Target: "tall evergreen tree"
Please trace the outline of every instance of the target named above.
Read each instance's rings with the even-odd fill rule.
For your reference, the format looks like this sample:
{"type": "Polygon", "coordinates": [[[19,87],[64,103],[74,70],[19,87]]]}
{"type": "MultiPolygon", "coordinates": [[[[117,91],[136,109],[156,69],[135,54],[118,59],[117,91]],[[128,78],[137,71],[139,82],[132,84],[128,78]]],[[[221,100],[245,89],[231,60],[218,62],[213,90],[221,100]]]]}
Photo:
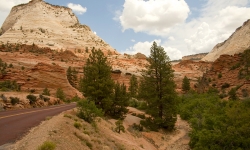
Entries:
{"type": "Polygon", "coordinates": [[[128,111],[127,106],[128,108],[129,102],[129,97],[126,91],[126,86],[123,84],[116,83],[115,85],[114,92],[113,102],[112,107],[110,111],[110,114],[115,117],[118,118],[123,118],[124,116],[128,111]]]}
{"type": "Polygon", "coordinates": [[[130,79],[130,85],[128,89],[129,91],[130,96],[134,98],[137,97],[138,89],[138,83],[137,79],[135,75],[132,75],[130,79]]]}
{"type": "Polygon", "coordinates": [[[81,79],[80,84],[80,89],[84,96],[93,101],[94,101],[97,106],[98,107],[103,109],[105,113],[109,110],[111,109],[112,103],[112,96],[114,84],[113,80],[111,78],[111,67],[108,62],[102,51],[100,50],[96,50],[93,48],[89,57],[87,60],[86,64],[83,68],[84,77],[81,79]]]}
{"type": "Polygon", "coordinates": [[[174,129],[174,125],[176,121],[176,101],[177,95],[175,91],[175,84],[173,80],[174,77],[172,67],[170,62],[170,58],[167,55],[163,48],[159,46],[154,42],[150,50],[150,55],[148,59],[149,64],[146,68],[148,69],[143,73],[142,85],[143,90],[140,90],[140,97],[147,101],[148,105],[147,113],[149,113],[151,117],[146,119],[145,125],[146,125],[153,130],[157,130],[159,128],[164,128],[170,131],[174,129]]]}
{"type": "Polygon", "coordinates": [[[186,92],[190,90],[190,83],[189,79],[185,76],[182,81],[182,89],[185,93],[186,92]]]}

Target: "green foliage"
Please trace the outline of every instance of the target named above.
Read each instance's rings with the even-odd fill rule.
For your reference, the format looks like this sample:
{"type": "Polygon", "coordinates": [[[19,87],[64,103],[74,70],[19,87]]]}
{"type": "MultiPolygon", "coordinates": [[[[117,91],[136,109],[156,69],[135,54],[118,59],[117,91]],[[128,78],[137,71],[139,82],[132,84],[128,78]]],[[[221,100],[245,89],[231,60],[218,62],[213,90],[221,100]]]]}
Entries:
{"type": "Polygon", "coordinates": [[[77,79],[77,75],[78,73],[75,69],[74,67],[72,70],[71,65],[67,70],[67,78],[69,82],[73,87],[78,87],[76,85],[77,79]]]}
{"type": "Polygon", "coordinates": [[[237,93],[237,89],[235,88],[233,88],[229,91],[228,96],[229,94],[229,99],[232,100],[237,100],[238,99],[237,95],[236,91],[237,93]]]}
{"type": "Polygon", "coordinates": [[[0,59],[0,76],[3,76],[7,74],[6,70],[7,66],[7,63],[3,62],[1,58],[0,59]]]}
{"type": "Polygon", "coordinates": [[[226,83],[224,83],[221,87],[221,89],[229,88],[230,86],[230,84],[226,83]]]}
{"type": "Polygon", "coordinates": [[[249,128],[250,120],[250,104],[249,100],[243,101],[232,101],[228,102],[220,100],[217,94],[206,93],[204,94],[187,94],[182,97],[182,102],[179,107],[179,112],[182,118],[188,120],[191,125],[192,129],[190,133],[190,137],[191,139],[189,144],[191,148],[195,150],[204,149],[250,149],[250,132],[249,128]]]}
{"type": "Polygon", "coordinates": [[[19,103],[20,99],[16,97],[10,97],[11,103],[12,105],[16,105],[15,104],[19,103]]]}
{"type": "Polygon", "coordinates": [[[45,141],[42,145],[38,147],[38,150],[54,150],[56,148],[56,144],[53,142],[49,141],[45,141]]]}
{"type": "Polygon", "coordinates": [[[74,125],[75,128],[80,129],[82,126],[82,124],[78,122],[75,122],[74,125]]]}
{"type": "Polygon", "coordinates": [[[222,76],[222,74],[220,72],[218,75],[218,78],[221,78],[222,76]]]}
{"type": "Polygon", "coordinates": [[[120,118],[119,120],[115,122],[116,126],[115,131],[118,133],[120,133],[120,131],[125,132],[125,127],[123,126],[123,122],[120,118]]]}
{"type": "Polygon", "coordinates": [[[189,79],[185,76],[182,81],[182,91],[186,92],[190,90],[190,83],[189,79]]]}
{"type": "Polygon", "coordinates": [[[76,95],[70,100],[73,102],[77,102],[81,100],[80,96],[79,98],[78,95],[76,95]]]}
{"type": "Polygon", "coordinates": [[[37,97],[31,94],[29,94],[29,96],[28,94],[26,98],[30,101],[30,104],[34,104],[37,100],[37,97]]]}
{"type": "Polygon", "coordinates": [[[14,81],[6,80],[8,81],[4,81],[0,82],[0,91],[20,91],[20,85],[17,84],[16,81],[14,81]]]}
{"type": "Polygon", "coordinates": [[[65,101],[66,96],[65,95],[64,91],[60,88],[58,88],[56,92],[56,97],[60,99],[61,100],[65,101]]]}
{"type": "Polygon", "coordinates": [[[123,84],[116,83],[114,90],[114,95],[112,99],[113,100],[112,103],[111,107],[108,113],[112,116],[116,118],[123,118],[124,116],[128,111],[127,106],[129,106],[129,97],[126,91],[126,86],[123,84]]]}
{"type": "Polygon", "coordinates": [[[176,103],[177,95],[175,89],[174,76],[170,60],[163,48],[159,46],[154,42],[150,50],[150,55],[147,60],[149,64],[146,68],[147,70],[143,72],[143,77],[140,84],[139,93],[139,97],[147,102],[147,107],[146,112],[152,117],[146,118],[145,123],[150,129],[155,130],[162,128],[166,129],[170,131],[174,129],[174,125],[176,121],[176,103]]]}
{"type": "Polygon", "coordinates": [[[43,91],[42,95],[45,95],[50,96],[50,90],[46,87],[43,91]]]}
{"type": "Polygon", "coordinates": [[[136,98],[137,97],[138,87],[138,83],[137,79],[135,75],[132,75],[130,79],[130,85],[128,89],[129,93],[131,97],[136,98]]]}
{"type": "Polygon", "coordinates": [[[112,96],[113,92],[114,82],[111,78],[111,67],[103,53],[101,50],[96,50],[93,48],[91,52],[92,52],[87,60],[86,64],[83,68],[84,77],[80,80],[80,90],[83,94],[84,96],[93,101],[94,101],[98,108],[101,108],[105,113],[109,111],[112,105],[112,96]]]}
{"type": "Polygon", "coordinates": [[[140,124],[135,124],[135,122],[132,126],[133,129],[139,131],[143,131],[143,126],[140,124]]]}
{"type": "Polygon", "coordinates": [[[101,109],[98,109],[93,101],[81,100],[82,101],[78,101],[77,104],[78,110],[78,114],[77,114],[79,118],[81,118],[90,123],[94,121],[96,117],[98,117],[99,115],[99,117],[103,116],[103,113],[101,109]]]}

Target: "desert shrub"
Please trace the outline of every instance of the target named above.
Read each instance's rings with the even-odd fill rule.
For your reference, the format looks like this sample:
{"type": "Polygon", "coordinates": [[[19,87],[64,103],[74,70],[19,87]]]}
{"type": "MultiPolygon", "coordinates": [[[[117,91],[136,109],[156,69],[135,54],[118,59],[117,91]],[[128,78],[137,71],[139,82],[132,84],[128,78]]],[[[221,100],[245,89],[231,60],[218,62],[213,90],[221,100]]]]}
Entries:
{"type": "Polygon", "coordinates": [[[234,70],[240,67],[241,65],[242,64],[238,63],[234,65],[230,68],[230,70],[234,70]]]}
{"type": "Polygon", "coordinates": [[[77,95],[76,95],[70,100],[73,102],[77,102],[81,100],[81,98],[77,95]]]}
{"type": "Polygon", "coordinates": [[[17,84],[16,81],[14,81],[6,80],[8,81],[4,81],[0,82],[0,91],[20,91],[20,85],[17,84]]]}
{"type": "Polygon", "coordinates": [[[31,89],[30,92],[30,93],[34,93],[36,90],[35,89],[31,89]]]}
{"type": "Polygon", "coordinates": [[[48,97],[43,97],[43,100],[46,102],[50,100],[50,98],[48,97]]]}
{"type": "Polygon", "coordinates": [[[10,97],[11,103],[12,105],[16,105],[15,104],[19,103],[20,99],[16,97],[10,97]]]}
{"type": "Polygon", "coordinates": [[[123,122],[120,118],[119,120],[115,122],[116,126],[115,131],[118,133],[120,133],[120,131],[125,132],[125,127],[123,126],[123,122]]]}
{"type": "Polygon", "coordinates": [[[7,100],[7,96],[6,98],[4,94],[2,94],[1,93],[0,98],[2,98],[2,99],[6,104],[7,100]]]}
{"type": "Polygon", "coordinates": [[[42,145],[38,147],[38,150],[54,150],[56,148],[56,144],[53,142],[49,141],[45,141],[42,145]]]}
{"type": "Polygon", "coordinates": [[[249,95],[248,90],[246,89],[242,89],[242,93],[243,97],[248,97],[249,95]]]}
{"type": "Polygon", "coordinates": [[[81,118],[90,123],[93,122],[96,117],[101,116],[99,117],[103,116],[103,113],[101,109],[98,109],[93,101],[81,100],[77,102],[78,112],[77,116],[80,118],[81,118]]]}
{"type": "Polygon", "coordinates": [[[137,118],[138,117],[142,119],[145,119],[145,117],[146,119],[145,114],[137,114],[137,118]]]}
{"type": "Polygon", "coordinates": [[[132,126],[133,129],[139,131],[143,131],[143,126],[140,124],[135,124],[135,122],[132,126]]]}
{"type": "Polygon", "coordinates": [[[66,97],[64,91],[60,88],[58,88],[56,92],[56,97],[59,98],[59,99],[64,101],[66,97]]]}
{"type": "Polygon", "coordinates": [[[231,100],[237,100],[238,99],[237,95],[236,91],[237,93],[237,89],[236,88],[232,88],[228,93],[230,101],[231,100]]]}
{"type": "Polygon", "coordinates": [[[75,128],[80,129],[82,127],[81,123],[77,122],[75,122],[74,125],[75,128]]]}
{"type": "Polygon", "coordinates": [[[226,83],[224,83],[221,87],[221,89],[229,88],[230,86],[230,84],[226,83]]]}
{"type": "Polygon", "coordinates": [[[42,95],[45,95],[50,96],[50,90],[46,87],[43,91],[42,95]]]}
{"type": "Polygon", "coordinates": [[[221,78],[222,76],[222,74],[220,72],[218,75],[218,78],[221,78]]]}
{"type": "Polygon", "coordinates": [[[29,94],[29,96],[28,94],[26,98],[30,101],[30,104],[34,104],[37,100],[37,97],[31,94],[29,94]]]}

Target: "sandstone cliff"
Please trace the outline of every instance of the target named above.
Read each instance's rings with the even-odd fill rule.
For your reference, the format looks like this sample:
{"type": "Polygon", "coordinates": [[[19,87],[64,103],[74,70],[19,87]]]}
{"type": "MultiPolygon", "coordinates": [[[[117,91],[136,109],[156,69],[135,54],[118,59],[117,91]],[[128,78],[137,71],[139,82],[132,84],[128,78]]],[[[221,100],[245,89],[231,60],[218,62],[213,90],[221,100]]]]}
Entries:
{"type": "Polygon", "coordinates": [[[218,57],[219,59],[220,55],[225,54],[231,55],[243,52],[245,50],[250,46],[250,20],[248,20],[231,35],[227,40],[222,43],[217,44],[209,54],[205,56],[202,60],[205,61],[215,61],[218,57]]]}
{"type": "Polygon", "coordinates": [[[70,8],[59,6],[55,6],[47,3],[42,0],[31,0],[29,3],[20,5],[13,7],[9,15],[6,19],[1,29],[0,40],[5,43],[20,43],[30,45],[34,43],[35,44],[41,47],[49,47],[55,50],[76,50],[84,53],[86,49],[90,50],[93,47],[103,50],[107,54],[119,54],[112,47],[94,33],[88,26],[80,24],[77,18],[70,8]]]}

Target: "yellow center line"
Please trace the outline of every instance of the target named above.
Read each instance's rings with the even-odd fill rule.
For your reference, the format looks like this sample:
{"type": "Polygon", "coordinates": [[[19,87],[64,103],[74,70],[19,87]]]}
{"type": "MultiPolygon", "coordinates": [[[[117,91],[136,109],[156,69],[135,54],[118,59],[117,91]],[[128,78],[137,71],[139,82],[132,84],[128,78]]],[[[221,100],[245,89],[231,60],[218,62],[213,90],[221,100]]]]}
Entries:
{"type": "Polygon", "coordinates": [[[63,106],[57,107],[45,109],[33,111],[21,113],[7,116],[1,117],[0,118],[0,119],[7,118],[20,115],[27,114],[31,113],[38,112],[46,110],[51,110],[63,107],[69,106],[70,105],[65,105],[63,106]]]}

